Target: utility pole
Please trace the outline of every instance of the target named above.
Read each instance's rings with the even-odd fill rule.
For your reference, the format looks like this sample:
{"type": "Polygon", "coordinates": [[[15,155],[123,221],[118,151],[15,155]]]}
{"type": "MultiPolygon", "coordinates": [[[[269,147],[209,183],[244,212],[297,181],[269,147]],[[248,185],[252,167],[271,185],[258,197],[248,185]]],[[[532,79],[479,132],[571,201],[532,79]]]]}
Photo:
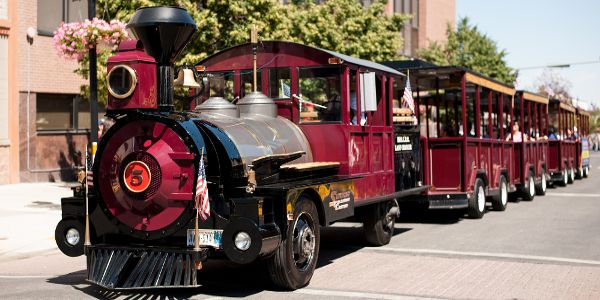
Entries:
{"type": "MultiPolygon", "coordinates": [[[[90,133],[90,143],[97,142],[98,140],[98,95],[97,91],[98,87],[97,76],[97,59],[96,46],[92,47],[94,48],[89,49],[89,67],[90,75],[89,73],[90,85],[90,118],[91,122],[90,133]]],[[[96,15],[96,0],[88,0],[88,17],[91,21],[96,15]]]]}

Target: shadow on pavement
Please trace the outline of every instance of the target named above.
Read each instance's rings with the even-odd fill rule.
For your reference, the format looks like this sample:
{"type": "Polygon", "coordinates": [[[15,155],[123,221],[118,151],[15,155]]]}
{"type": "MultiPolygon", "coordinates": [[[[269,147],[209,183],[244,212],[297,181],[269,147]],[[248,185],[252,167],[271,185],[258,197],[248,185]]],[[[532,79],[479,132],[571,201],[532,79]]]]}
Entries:
{"type": "MultiPolygon", "coordinates": [[[[124,291],[110,291],[97,286],[91,285],[85,280],[86,274],[85,270],[75,272],[48,279],[49,283],[70,286],[92,297],[103,299],[186,299],[196,295],[202,295],[226,297],[245,297],[265,291],[277,292],[282,290],[272,285],[268,277],[268,273],[265,263],[257,262],[247,265],[239,265],[226,261],[214,260],[205,263],[203,270],[198,273],[198,281],[202,286],[197,288],[132,290],[124,291]]],[[[317,269],[334,263],[336,259],[353,253],[368,245],[364,240],[362,227],[336,227],[323,229],[321,237],[321,247],[317,264],[317,269]]],[[[395,236],[412,229],[409,228],[396,228],[395,236]]]]}
{"type": "Polygon", "coordinates": [[[436,224],[445,225],[455,224],[459,222],[465,218],[465,210],[438,210],[416,209],[411,209],[409,210],[401,210],[401,215],[397,220],[397,224],[408,223],[432,224],[436,224]]]}

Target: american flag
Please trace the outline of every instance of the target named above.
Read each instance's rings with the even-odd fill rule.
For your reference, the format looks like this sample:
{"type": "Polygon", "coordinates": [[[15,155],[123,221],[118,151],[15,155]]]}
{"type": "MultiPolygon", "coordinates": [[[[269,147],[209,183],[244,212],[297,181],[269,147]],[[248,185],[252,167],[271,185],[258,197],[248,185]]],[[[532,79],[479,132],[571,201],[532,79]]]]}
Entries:
{"type": "Polygon", "coordinates": [[[93,162],[93,156],[88,156],[86,151],[86,177],[87,185],[93,187],[94,183],[93,182],[93,174],[92,170],[93,162]]]}
{"type": "Polygon", "coordinates": [[[408,76],[406,81],[406,85],[403,96],[404,104],[406,106],[411,110],[414,115],[415,112],[414,101],[410,84],[410,77],[408,76]]]}
{"type": "Polygon", "coordinates": [[[196,187],[196,208],[197,212],[202,220],[206,220],[210,215],[210,206],[206,179],[203,155],[200,160],[197,182],[196,187]]]}

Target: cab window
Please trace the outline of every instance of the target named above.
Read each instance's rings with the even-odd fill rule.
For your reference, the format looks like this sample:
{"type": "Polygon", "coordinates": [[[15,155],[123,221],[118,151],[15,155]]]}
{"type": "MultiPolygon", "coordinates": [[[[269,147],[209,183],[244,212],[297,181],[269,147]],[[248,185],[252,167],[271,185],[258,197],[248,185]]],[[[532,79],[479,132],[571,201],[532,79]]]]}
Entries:
{"type": "Polygon", "coordinates": [[[302,99],[300,117],[302,123],[335,122],[341,122],[341,68],[338,66],[327,66],[325,67],[314,67],[300,68],[298,73],[299,75],[299,92],[302,99]]]}

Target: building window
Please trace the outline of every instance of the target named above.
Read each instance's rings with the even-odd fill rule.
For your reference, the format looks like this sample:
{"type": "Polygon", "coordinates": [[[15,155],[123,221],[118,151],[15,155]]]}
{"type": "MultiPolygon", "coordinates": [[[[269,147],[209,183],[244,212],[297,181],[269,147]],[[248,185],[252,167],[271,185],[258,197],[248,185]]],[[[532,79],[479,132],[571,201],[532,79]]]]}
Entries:
{"type": "Polygon", "coordinates": [[[37,25],[38,33],[41,35],[51,36],[56,29],[57,29],[61,22],[79,22],[87,19],[87,0],[37,0],[37,25]]]}
{"type": "MultiPolygon", "coordinates": [[[[36,97],[36,107],[37,111],[36,118],[36,128],[41,131],[48,130],[67,130],[90,129],[90,106],[89,102],[83,100],[77,94],[48,94],[38,93],[36,97]]],[[[99,108],[98,119],[101,119],[105,113],[103,108],[99,108]]]]}
{"type": "Polygon", "coordinates": [[[0,0],[0,19],[8,19],[8,0],[0,0]]]}

